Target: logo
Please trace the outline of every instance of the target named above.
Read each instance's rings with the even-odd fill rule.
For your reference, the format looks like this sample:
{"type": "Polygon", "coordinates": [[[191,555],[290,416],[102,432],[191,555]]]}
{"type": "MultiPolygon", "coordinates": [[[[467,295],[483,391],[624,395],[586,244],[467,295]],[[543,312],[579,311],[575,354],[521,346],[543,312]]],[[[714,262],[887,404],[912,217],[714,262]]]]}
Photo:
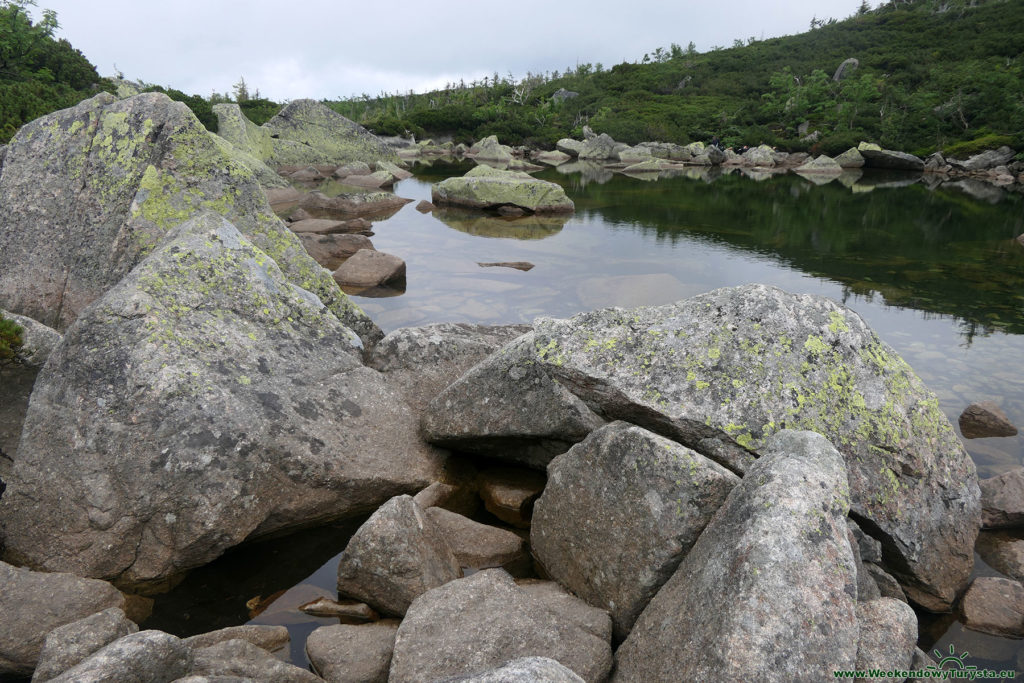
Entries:
{"type": "Polygon", "coordinates": [[[938,649],[932,650],[938,660],[938,665],[928,665],[925,670],[936,671],[953,669],[967,671],[974,671],[978,668],[973,665],[965,665],[965,662],[970,653],[966,651],[961,654],[957,655],[953,644],[949,644],[948,654],[944,655],[938,649]]]}

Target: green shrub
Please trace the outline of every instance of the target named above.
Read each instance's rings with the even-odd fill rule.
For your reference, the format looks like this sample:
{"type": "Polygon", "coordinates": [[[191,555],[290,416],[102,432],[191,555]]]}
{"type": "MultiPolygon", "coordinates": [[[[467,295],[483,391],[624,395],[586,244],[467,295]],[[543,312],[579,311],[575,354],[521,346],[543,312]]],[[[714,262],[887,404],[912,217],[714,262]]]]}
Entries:
{"type": "Polygon", "coordinates": [[[0,315],[0,365],[7,364],[16,360],[23,344],[23,335],[24,329],[13,321],[0,315]]]}

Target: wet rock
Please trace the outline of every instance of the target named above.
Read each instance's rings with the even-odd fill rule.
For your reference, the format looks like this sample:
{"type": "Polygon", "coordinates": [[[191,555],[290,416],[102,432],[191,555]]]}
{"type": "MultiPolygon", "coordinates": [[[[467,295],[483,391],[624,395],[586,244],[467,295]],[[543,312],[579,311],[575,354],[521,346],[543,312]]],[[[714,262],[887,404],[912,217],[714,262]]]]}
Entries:
{"type": "Polygon", "coordinates": [[[363,235],[355,234],[332,234],[328,235],[312,234],[302,234],[300,239],[307,252],[321,265],[333,271],[346,259],[362,249],[375,249],[369,238],[363,235]]]}
{"type": "Polygon", "coordinates": [[[47,634],[32,679],[34,681],[48,681],[80,663],[105,646],[124,636],[138,632],[138,626],[127,618],[123,610],[116,608],[110,608],[57,628],[47,634]]]}
{"type": "Polygon", "coordinates": [[[972,582],[961,602],[961,609],[964,625],[970,629],[993,635],[1017,638],[1024,636],[1024,586],[1018,581],[997,577],[979,577],[972,582]]]}
{"type": "Polygon", "coordinates": [[[0,300],[8,308],[64,332],[84,309],[120,281],[155,248],[168,231],[202,211],[219,212],[280,267],[288,281],[315,294],[340,319],[369,340],[383,336],[379,329],[351,302],[270,210],[266,195],[250,171],[228,158],[186,106],[156,92],[116,101],[105,92],[70,108],[50,114],[25,125],[11,140],[0,180],[0,204],[6,212],[0,231],[0,300]]]}
{"type": "Polygon", "coordinates": [[[193,659],[192,651],[181,639],[160,631],[148,630],[127,635],[107,645],[51,681],[58,683],[135,683],[140,680],[149,683],[166,683],[188,675],[192,667],[193,659]]]}
{"type": "Polygon", "coordinates": [[[341,180],[342,184],[371,189],[375,189],[383,187],[390,187],[396,181],[390,173],[377,171],[367,175],[355,175],[346,177],[341,180]]]}
{"type": "Polygon", "coordinates": [[[338,601],[321,597],[298,606],[299,611],[312,616],[330,618],[339,618],[345,623],[357,623],[377,621],[379,616],[374,610],[364,603],[350,600],[338,601]]]}
{"type": "Polygon", "coordinates": [[[44,365],[49,356],[62,340],[62,335],[55,330],[31,318],[0,309],[0,318],[9,319],[22,328],[22,346],[18,355],[19,361],[31,365],[40,367],[44,365]]]}
{"type": "Polygon", "coordinates": [[[618,153],[628,148],[627,144],[617,142],[608,135],[603,133],[592,138],[586,139],[579,151],[578,158],[582,160],[607,161],[614,161],[618,160],[618,153]]]}
{"type": "Polygon", "coordinates": [[[544,467],[554,456],[562,453],[604,422],[601,418],[562,385],[555,382],[535,361],[535,338],[531,332],[512,342],[475,366],[436,397],[424,411],[421,424],[424,437],[427,441],[455,450],[514,460],[536,467],[544,467]]]}
{"type": "Polygon", "coordinates": [[[306,642],[306,653],[315,672],[327,681],[334,683],[387,683],[399,621],[387,620],[365,625],[334,625],[321,627],[312,632],[306,642]]]}
{"type": "Polygon", "coordinates": [[[571,399],[546,402],[541,422],[536,410],[525,419],[518,387],[553,387],[606,419],[623,419],[675,440],[740,473],[769,436],[783,427],[807,429],[826,435],[848,462],[853,509],[896,560],[891,569],[913,600],[931,610],[946,610],[966,581],[973,563],[973,545],[981,519],[975,467],[933,396],[914,373],[856,314],[825,298],[789,294],[761,284],[713,291],[667,306],[593,311],[565,320],[538,318],[533,332],[478,365],[434,401],[424,417],[424,435],[441,443],[493,442],[499,431],[489,425],[517,425],[514,434],[521,443],[541,438],[547,425],[567,418],[571,399]],[[488,400],[488,420],[461,420],[488,400]]]}
{"type": "Polygon", "coordinates": [[[425,200],[421,200],[415,207],[416,210],[421,213],[429,213],[437,208],[434,204],[425,200]]]}
{"type": "Polygon", "coordinates": [[[399,197],[389,192],[345,193],[330,197],[320,192],[311,192],[304,195],[298,203],[298,207],[308,212],[311,216],[344,217],[368,216],[385,217],[393,214],[403,206],[413,200],[399,197]]]}
{"type": "Polygon", "coordinates": [[[488,511],[495,516],[510,525],[522,528],[529,528],[534,504],[545,487],[545,478],[543,474],[531,470],[515,468],[493,467],[480,472],[480,494],[488,511]]]}
{"type": "Polygon", "coordinates": [[[1024,581],[1024,539],[1005,533],[989,531],[984,531],[979,534],[976,546],[976,550],[984,562],[997,571],[1016,581],[1024,581]]]}
{"type": "Polygon", "coordinates": [[[556,146],[556,150],[573,158],[578,157],[580,152],[584,148],[584,143],[580,141],[568,138],[564,138],[557,141],[556,146]]]}
{"type": "Polygon", "coordinates": [[[355,161],[369,162],[398,160],[395,151],[361,126],[338,114],[321,103],[310,99],[293,100],[261,127],[270,134],[272,146],[271,155],[265,161],[271,165],[294,164],[314,164],[329,163],[337,166],[355,161]]]}
{"type": "Polygon", "coordinates": [[[612,665],[610,642],[611,624],[607,614],[571,597],[550,583],[551,594],[538,595],[516,584],[503,570],[483,571],[428,592],[414,602],[398,630],[389,681],[399,683],[436,680],[485,671],[522,657],[546,657],[556,660],[588,682],[604,681],[612,665]],[[556,591],[561,599],[551,600],[556,591]]]}
{"type": "Polygon", "coordinates": [[[274,625],[241,625],[221,629],[193,636],[185,639],[185,643],[194,650],[205,648],[232,640],[240,640],[245,641],[265,651],[274,652],[284,648],[290,641],[290,636],[286,627],[274,625]]]}
{"type": "Polygon", "coordinates": [[[282,661],[255,645],[243,640],[230,640],[208,647],[196,649],[190,674],[210,677],[227,676],[239,676],[269,683],[321,683],[322,679],[306,670],[282,661]]]}
{"type": "Polygon", "coordinates": [[[362,249],[351,256],[334,271],[333,277],[339,284],[344,285],[371,287],[405,280],[406,274],[406,264],[400,257],[371,249],[362,249]]]}
{"type": "Polygon", "coordinates": [[[761,458],[750,468],[669,581],[652,600],[617,653],[614,681],[697,680],[824,680],[832,677],[832,670],[853,668],[857,652],[856,582],[853,554],[847,539],[848,485],[843,459],[822,435],[784,430],[773,437],[763,446],[761,458]]]}
{"type": "Polygon", "coordinates": [[[426,508],[427,515],[441,532],[459,563],[463,567],[480,569],[527,564],[526,542],[520,536],[507,530],[473,521],[459,514],[437,507],[426,508]]]}
{"type": "Polygon", "coordinates": [[[625,422],[614,422],[591,433],[585,440],[548,464],[548,483],[535,506],[530,539],[534,553],[550,577],[586,601],[611,613],[617,639],[625,638],[639,614],[662,585],[669,579],[710,519],[739,480],[736,475],[686,447],[625,422]]]}
{"type": "Polygon", "coordinates": [[[865,160],[865,167],[897,170],[918,171],[923,171],[924,167],[923,160],[909,153],[880,149],[873,149],[869,148],[858,149],[865,160]]]}
{"type": "Polygon", "coordinates": [[[359,514],[400,493],[415,491],[439,478],[444,456],[422,444],[412,415],[376,372],[361,365],[357,338],[314,296],[288,282],[272,260],[220,217],[208,214],[180,226],[154,253],[74,324],[37,380],[9,487],[0,503],[0,518],[9,554],[24,564],[142,586],[160,583],[187,569],[207,563],[237,543],[282,530],[359,514]]]}
{"type": "Polygon", "coordinates": [[[981,523],[984,528],[1007,528],[1024,526],[1024,468],[1018,467],[992,478],[984,479],[979,482],[981,494],[982,518],[981,523]]]}
{"type": "Polygon", "coordinates": [[[1018,435],[1018,429],[1009,420],[1005,414],[995,403],[988,401],[973,403],[962,412],[959,418],[959,425],[964,438],[1006,437],[1018,435]]]}
{"type": "Polygon", "coordinates": [[[461,177],[450,178],[434,185],[432,191],[432,202],[437,206],[451,205],[482,209],[511,205],[536,213],[552,213],[573,212],[574,204],[565,194],[564,189],[558,184],[533,178],[526,173],[518,171],[505,171],[484,166],[477,166],[461,177]]]}
{"type": "Polygon", "coordinates": [[[516,269],[526,272],[534,268],[534,264],[527,262],[478,262],[477,265],[483,267],[500,267],[516,269]]]}
{"type": "Polygon", "coordinates": [[[527,657],[514,660],[500,667],[475,674],[446,679],[443,683],[583,683],[583,679],[569,669],[552,659],[544,657],[527,657]]]}
{"type": "Polygon", "coordinates": [[[879,669],[885,671],[895,670],[908,671],[914,658],[918,636],[918,624],[916,615],[911,607],[905,603],[888,598],[881,598],[876,600],[858,603],[856,611],[860,632],[857,650],[856,669],[861,670],[879,669]]]}
{"type": "Polygon", "coordinates": [[[506,344],[529,330],[527,325],[488,326],[462,323],[440,323],[421,327],[403,328],[390,333],[369,351],[366,360],[367,365],[383,373],[388,384],[399,389],[418,414],[435,397],[472,367],[506,344]]]}
{"type": "Polygon", "coordinates": [[[47,634],[57,628],[111,608],[124,608],[124,597],[117,589],[105,582],[77,577],[70,574],[37,572],[0,562],[0,616],[0,677],[31,674],[36,665],[47,634]]]}
{"type": "Polygon", "coordinates": [[[338,593],[362,600],[384,614],[402,616],[417,596],[462,576],[461,568],[440,531],[409,495],[394,497],[378,509],[353,535],[341,556],[338,571],[338,593]]]}

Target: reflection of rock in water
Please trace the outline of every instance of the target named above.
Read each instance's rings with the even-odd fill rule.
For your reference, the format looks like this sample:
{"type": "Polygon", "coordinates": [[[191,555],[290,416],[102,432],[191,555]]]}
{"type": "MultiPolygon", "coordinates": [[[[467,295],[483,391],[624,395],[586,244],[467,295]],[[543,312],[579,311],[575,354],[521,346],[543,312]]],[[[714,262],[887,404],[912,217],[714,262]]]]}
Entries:
{"type": "Polygon", "coordinates": [[[794,173],[803,179],[817,186],[822,186],[832,182],[841,176],[841,171],[837,170],[834,172],[823,172],[819,171],[813,172],[803,172],[795,169],[794,173]]]}
{"type": "Polygon", "coordinates": [[[856,185],[865,173],[859,168],[847,168],[849,169],[844,169],[837,179],[839,183],[846,187],[851,188],[856,185]]]}
{"type": "Polygon", "coordinates": [[[740,170],[742,174],[748,178],[759,182],[768,180],[774,176],[773,172],[759,168],[751,167],[742,167],[740,170]]]}
{"type": "Polygon", "coordinates": [[[400,296],[406,293],[406,281],[403,277],[403,279],[389,283],[388,285],[381,285],[370,287],[364,287],[345,285],[340,285],[341,289],[348,295],[369,298],[387,298],[400,296]]]}
{"type": "Polygon", "coordinates": [[[921,181],[922,173],[901,171],[891,171],[871,169],[863,174],[856,185],[863,191],[868,191],[864,188],[877,189],[885,189],[907,187],[921,181]]]}
{"type": "Polygon", "coordinates": [[[954,188],[976,199],[987,202],[991,204],[995,204],[1001,201],[1005,198],[1006,194],[1004,190],[994,185],[975,179],[966,178],[957,181],[942,183],[941,187],[946,188],[954,188]]]}
{"type": "Polygon", "coordinates": [[[661,174],[660,170],[638,171],[623,170],[622,175],[638,180],[648,182],[652,182],[656,181],[660,178],[661,174]]]}
{"type": "Polygon", "coordinates": [[[434,216],[447,226],[464,233],[484,237],[520,239],[543,239],[559,233],[570,217],[566,215],[530,215],[519,217],[507,217],[455,209],[446,209],[433,212],[434,216]]]}
{"type": "Polygon", "coordinates": [[[557,166],[555,170],[564,175],[579,174],[582,186],[592,181],[598,184],[605,184],[613,178],[614,174],[611,170],[606,168],[601,164],[591,161],[575,161],[577,162],[568,163],[557,166]]]}

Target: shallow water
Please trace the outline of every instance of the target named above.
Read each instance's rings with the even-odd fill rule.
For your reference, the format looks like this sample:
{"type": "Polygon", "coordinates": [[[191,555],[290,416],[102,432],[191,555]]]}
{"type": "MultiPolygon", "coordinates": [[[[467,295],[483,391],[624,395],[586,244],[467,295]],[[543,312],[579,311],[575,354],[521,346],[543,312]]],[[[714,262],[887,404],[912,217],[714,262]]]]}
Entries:
{"type": "MultiPolygon", "coordinates": [[[[1015,423],[1024,427],[1024,249],[1011,241],[1024,231],[1024,195],[991,191],[982,201],[955,189],[931,189],[909,176],[857,174],[821,186],[791,174],[758,180],[734,174],[696,172],[651,183],[590,168],[568,175],[550,169],[535,175],[562,184],[578,207],[572,217],[513,220],[448,211],[421,214],[410,203],[388,219],[374,223],[374,245],[407,261],[406,290],[390,297],[356,298],[384,330],[443,321],[491,323],[529,322],[538,316],[565,317],[592,308],[666,303],[720,287],[755,282],[831,297],[855,310],[908,361],[939,398],[941,407],[955,426],[959,413],[972,401],[995,400],[1015,423]],[[524,260],[536,266],[528,272],[476,264],[524,260]]],[[[282,623],[292,629],[292,662],[306,664],[302,647],[307,633],[330,620],[307,617],[294,608],[318,594],[333,596],[338,556],[354,526],[344,525],[242,549],[190,575],[178,590],[158,599],[156,614],[146,625],[185,635],[245,621],[249,614],[246,602],[288,590],[249,623],[282,623]]],[[[971,663],[992,668],[1013,668],[1020,643],[969,632],[949,617],[922,618],[921,648],[974,652],[971,663]]],[[[982,478],[1022,464],[1024,437],[966,441],[982,478]]],[[[467,171],[470,165],[435,163],[394,187],[399,196],[430,200],[430,183],[467,171]]],[[[997,574],[979,559],[975,575],[997,574]]]]}

